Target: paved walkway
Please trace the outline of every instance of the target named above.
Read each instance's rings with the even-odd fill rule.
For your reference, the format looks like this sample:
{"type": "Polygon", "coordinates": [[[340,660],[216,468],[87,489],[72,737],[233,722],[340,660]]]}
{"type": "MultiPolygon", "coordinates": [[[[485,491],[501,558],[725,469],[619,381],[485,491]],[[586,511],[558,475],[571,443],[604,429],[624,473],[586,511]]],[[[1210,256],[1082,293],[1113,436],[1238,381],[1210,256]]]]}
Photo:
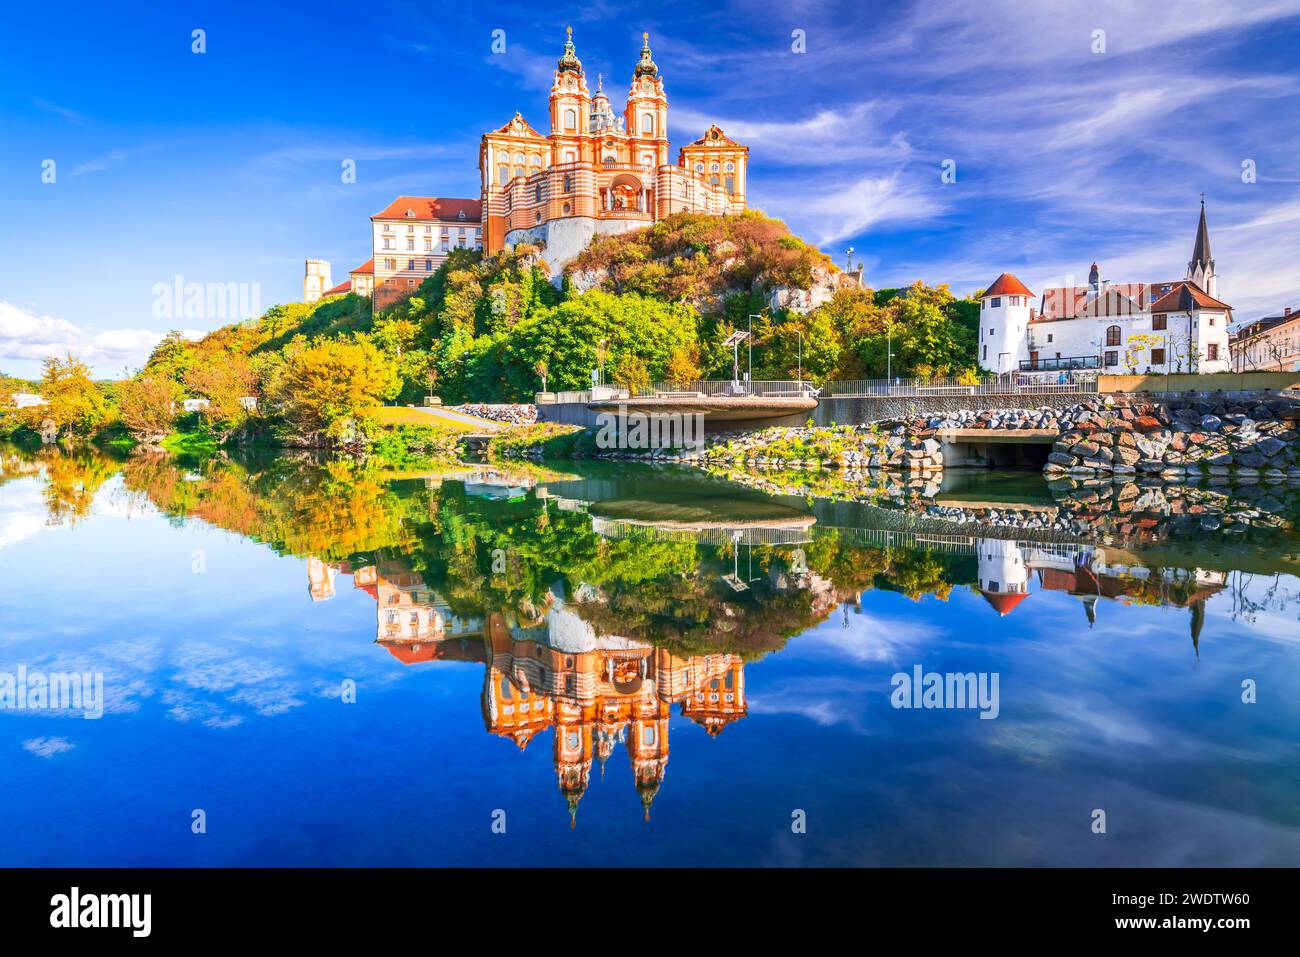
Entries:
{"type": "Polygon", "coordinates": [[[469,427],[484,433],[496,433],[505,429],[508,424],[479,417],[442,407],[434,407],[420,406],[413,410],[427,414],[431,417],[448,423],[469,427]]]}

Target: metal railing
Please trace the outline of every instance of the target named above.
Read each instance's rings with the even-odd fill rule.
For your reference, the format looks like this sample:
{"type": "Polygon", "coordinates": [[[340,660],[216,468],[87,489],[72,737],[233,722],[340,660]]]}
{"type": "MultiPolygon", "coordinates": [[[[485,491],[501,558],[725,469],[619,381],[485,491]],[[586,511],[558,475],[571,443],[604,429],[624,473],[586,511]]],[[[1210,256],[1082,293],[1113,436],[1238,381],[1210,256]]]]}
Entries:
{"type": "Polygon", "coordinates": [[[1024,372],[1044,371],[1051,372],[1083,370],[1098,370],[1102,365],[1099,357],[1095,355],[1083,356],[1024,360],[1019,361],[1019,371],[1024,372]]]}
{"type": "Polygon", "coordinates": [[[658,382],[630,389],[614,385],[598,386],[593,389],[555,393],[555,403],[582,403],[649,398],[731,397],[735,398],[926,397],[997,395],[1027,395],[1083,392],[1098,392],[1098,373],[1094,369],[1063,372],[1011,373],[972,380],[958,377],[845,380],[836,380],[819,387],[807,380],[758,380],[754,381],[700,380],[683,383],[658,382]]]}
{"type": "Polygon", "coordinates": [[[837,380],[827,383],[822,397],[914,397],[1045,394],[1065,392],[1097,392],[1097,373],[1075,371],[1064,375],[1050,374],[1015,373],[982,378],[975,381],[957,377],[918,379],[837,380]]]}

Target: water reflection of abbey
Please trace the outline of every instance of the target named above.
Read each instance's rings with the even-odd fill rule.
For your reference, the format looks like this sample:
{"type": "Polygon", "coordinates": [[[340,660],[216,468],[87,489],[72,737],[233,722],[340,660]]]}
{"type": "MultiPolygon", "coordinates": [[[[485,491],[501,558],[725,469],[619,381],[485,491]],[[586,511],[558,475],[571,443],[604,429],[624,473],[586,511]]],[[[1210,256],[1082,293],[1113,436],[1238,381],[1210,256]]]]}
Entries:
{"type": "Polygon", "coordinates": [[[730,653],[682,657],[644,642],[600,633],[573,610],[557,584],[547,608],[528,621],[509,622],[500,612],[473,619],[460,617],[416,574],[397,561],[386,560],[353,570],[344,563],[336,568],[311,558],[308,563],[309,586],[314,601],[332,597],[336,573],[351,573],[355,585],[377,601],[377,642],[406,665],[440,661],[480,662],[486,666],[481,704],[487,731],[513,741],[522,751],[538,733],[552,730],[555,771],[573,820],[596,761],[603,766],[619,744],[628,752],[636,789],[647,816],[664,778],[669,751],[669,716],[673,705],[713,737],[747,713],[743,659],[730,653]]]}

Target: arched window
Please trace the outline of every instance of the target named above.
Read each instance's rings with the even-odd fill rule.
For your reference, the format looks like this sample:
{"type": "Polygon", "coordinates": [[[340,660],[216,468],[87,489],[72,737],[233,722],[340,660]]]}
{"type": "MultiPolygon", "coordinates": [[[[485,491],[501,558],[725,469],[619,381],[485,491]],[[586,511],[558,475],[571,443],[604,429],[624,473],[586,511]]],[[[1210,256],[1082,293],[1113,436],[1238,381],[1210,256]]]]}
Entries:
{"type": "Polygon", "coordinates": [[[718,186],[720,181],[718,175],[712,175],[710,181],[713,186],[718,186]]]}
{"type": "Polygon", "coordinates": [[[500,165],[498,168],[498,185],[504,185],[509,179],[509,167],[506,165],[500,165]]]}
{"type": "Polygon", "coordinates": [[[572,176],[566,173],[563,177],[563,191],[567,193],[572,191],[572,176]]]}
{"type": "Polygon", "coordinates": [[[568,130],[572,130],[576,129],[576,111],[572,109],[566,109],[564,113],[564,128],[568,130]]]}
{"type": "Polygon", "coordinates": [[[1119,346],[1121,343],[1121,330],[1119,325],[1112,325],[1106,329],[1106,346],[1119,346]]]}
{"type": "Polygon", "coordinates": [[[731,175],[725,176],[725,188],[728,193],[735,193],[735,177],[731,175]]]}
{"type": "Polygon", "coordinates": [[[538,210],[535,215],[535,221],[540,224],[542,220],[542,214],[540,210],[538,210]]]}
{"type": "Polygon", "coordinates": [[[535,202],[540,203],[542,200],[542,187],[540,183],[535,186],[535,202]]]}
{"type": "Polygon", "coordinates": [[[642,129],[643,133],[654,133],[654,116],[650,113],[644,113],[642,119],[642,129]]]}

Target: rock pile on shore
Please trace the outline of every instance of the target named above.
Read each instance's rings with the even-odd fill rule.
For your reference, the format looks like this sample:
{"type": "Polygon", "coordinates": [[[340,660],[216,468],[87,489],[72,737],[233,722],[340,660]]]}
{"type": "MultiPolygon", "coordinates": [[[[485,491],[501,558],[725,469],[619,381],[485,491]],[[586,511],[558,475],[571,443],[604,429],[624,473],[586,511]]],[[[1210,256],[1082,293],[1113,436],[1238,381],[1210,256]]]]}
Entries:
{"type": "Polygon", "coordinates": [[[531,425],[537,421],[537,410],[534,404],[467,404],[450,408],[456,411],[492,421],[518,425],[531,425]]]}
{"type": "Polygon", "coordinates": [[[1216,400],[1167,403],[1140,402],[1120,397],[1086,403],[1058,413],[1060,432],[1044,470],[1050,476],[1106,476],[1157,475],[1165,481],[1233,476],[1239,481],[1264,479],[1277,481],[1300,477],[1300,450],[1294,417],[1300,401],[1286,397],[1247,404],[1226,397],[1216,400]]]}

